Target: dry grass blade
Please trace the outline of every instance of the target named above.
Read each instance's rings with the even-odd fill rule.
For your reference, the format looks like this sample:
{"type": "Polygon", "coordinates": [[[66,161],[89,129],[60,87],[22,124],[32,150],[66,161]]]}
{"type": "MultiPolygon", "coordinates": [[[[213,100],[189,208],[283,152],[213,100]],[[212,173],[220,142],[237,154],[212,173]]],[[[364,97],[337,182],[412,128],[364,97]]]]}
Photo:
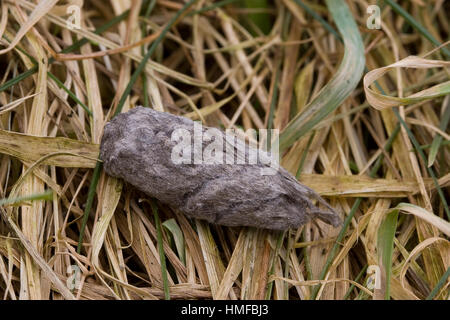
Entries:
{"type": "Polygon", "coordinates": [[[50,158],[44,161],[44,164],[71,168],[91,168],[95,167],[95,162],[98,156],[99,149],[98,145],[66,138],[62,137],[41,137],[23,134],[4,130],[0,130],[0,153],[6,154],[28,162],[34,162],[49,154],[60,153],[66,153],[74,155],[63,155],[50,158]]]}
{"type": "Polygon", "coordinates": [[[344,1],[327,1],[327,5],[333,16],[343,38],[345,49],[344,55],[341,63],[338,69],[326,86],[324,86],[314,99],[305,107],[305,111],[298,115],[290,121],[280,135],[280,149],[283,150],[290,146],[300,137],[312,129],[324,118],[338,107],[351,93],[359,82],[363,72],[365,62],[363,44],[357,27],[344,1]]]}
{"type": "Polygon", "coordinates": [[[414,215],[424,220],[437,228],[445,234],[450,237],[450,223],[437,216],[430,212],[422,208],[412,204],[406,203],[401,203],[394,208],[405,213],[414,215]]]}
{"type": "Polygon", "coordinates": [[[428,88],[404,98],[398,97],[391,97],[380,94],[370,89],[370,85],[377,80],[391,69],[400,68],[412,68],[425,69],[439,67],[450,67],[450,62],[446,61],[430,60],[412,56],[406,58],[387,66],[368,72],[364,77],[364,88],[368,102],[375,108],[381,110],[385,108],[411,104],[450,94],[450,81],[444,82],[436,85],[430,88],[428,88]]]}
{"type": "Polygon", "coordinates": [[[9,226],[15,233],[19,238],[22,244],[38,266],[42,269],[46,277],[52,282],[55,287],[64,298],[70,300],[74,300],[74,296],[67,287],[58,277],[48,264],[43,258],[36,250],[20,229],[8,215],[8,213],[1,207],[0,211],[3,221],[7,222],[9,226]]]}
{"type": "Polygon", "coordinates": [[[31,28],[45,15],[52,9],[59,0],[44,0],[39,2],[39,4],[35,7],[33,11],[24,24],[22,24],[19,30],[16,35],[7,48],[0,50],[0,55],[4,54],[13,49],[31,28]]]}

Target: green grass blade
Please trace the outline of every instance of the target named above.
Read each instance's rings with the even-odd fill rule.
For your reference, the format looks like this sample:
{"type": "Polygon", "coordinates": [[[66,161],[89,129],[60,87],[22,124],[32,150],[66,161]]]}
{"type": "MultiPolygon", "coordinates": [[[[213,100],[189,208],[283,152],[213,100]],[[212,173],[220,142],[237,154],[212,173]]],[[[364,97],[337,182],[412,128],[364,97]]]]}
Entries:
{"type": "MultiPolygon", "coordinates": [[[[132,87],[145,67],[145,64],[150,57],[169,29],[175,22],[196,0],[192,0],[184,6],[170,21],[166,26],[159,36],[155,41],[150,49],[144,58],[139,65],[137,69],[133,74],[131,79],[122,96],[119,102],[118,107],[114,115],[116,115],[120,112],[127,97],[130,92],[132,87]]],[[[98,161],[94,170],[93,177],[89,189],[88,196],[84,212],[82,227],[81,226],[79,241],[77,250],[78,254],[81,250],[84,233],[85,226],[87,222],[92,205],[98,181],[101,171],[102,164],[98,161]]]]}
{"type": "MultiPolygon", "coordinates": [[[[6,90],[12,86],[27,78],[37,72],[38,69],[37,64],[30,69],[15,77],[5,82],[4,84],[0,85],[0,93],[6,90]]],[[[111,27],[127,17],[130,11],[128,10],[120,14],[122,15],[117,16],[98,28],[94,32],[95,34],[99,34],[107,30],[111,27]]],[[[68,53],[76,50],[88,42],[87,38],[82,38],[70,46],[62,50],[61,53],[68,53]]],[[[52,64],[55,60],[52,56],[47,63],[52,64]]]]}
{"type": "Polygon", "coordinates": [[[147,62],[155,51],[157,47],[161,42],[164,38],[167,33],[170,29],[177,21],[197,0],[190,0],[173,16],[163,29],[161,33],[153,43],[137,67],[135,71],[132,75],[129,83],[125,89],[118,103],[117,108],[114,114],[115,115],[120,113],[126,100],[139,76],[143,71],[147,62]]]}
{"type": "Polygon", "coordinates": [[[385,300],[390,300],[390,284],[392,265],[392,258],[394,243],[395,234],[397,227],[398,214],[398,210],[394,210],[387,214],[385,219],[382,223],[379,229],[378,234],[378,238],[377,240],[379,253],[381,254],[381,259],[383,267],[382,269],[385,274],[386,285],[385,283],[385,300]]]}
{"type": "MultiPolygon", "coordinates": [[[[342,229],[340,231],[336,239],[336,241],[328,255],[326,262],[322,271],[319,278],[321,280],[325,278],[325,276],[329,269],[338,251],[340,244],[344,238],[344,237],[353,217],[358,209],[362,201],[362,198],[357,198],[354,203],[347,217],[345,218],[342,229]]],[[[315,300],[317,296],[320,286],[318,285],[314,287],[314,289],[310,300],[315,300]]]]}
{"type": "Polygon", "coordinates": [[[52,190],[48,190],[43,193],[29,195],[16,197],[12,198],[8,198],[0,199],[0,206],[4,206],[8,205],[17,204],[26,201],[47,200],[52,200],[53,198],[53,192],[52,190]]]}
{"type": "Polygon", "coordinates": [[[81,252],[84,235],[85,228],[87,223],[92,206],[94,197],[96,193],[96,189],[100,175],[102,166],[102,163],[98,161],[95,168],[94,169],[93,175],[90,186],[89,185],[88,195],[83,215],[83,218],[81,226],[78,244],[77,249],[77,253],[81,252]]]}
{"type": "MultiPolygon", "coordinates": [[[[430,293],[427,297],[426,300],[433,300],[435,297],[446,283],[447,280],[450,276],[450,267],[448,267],[446,271],[437,284],[430,293]]],[[[448,296],[448,293],[447,294],[448,296]]]]}
{"type": "Polygon", "coordinates": [[[327,22],[318,14],[302,1],[300,0],[294,0],[298,5],[302,7],[305,11],[322,24],[326,30],[332,34],[338,39],[342,42],[342,38],[331,25],[327,22]]]}
{"type": "Polygon", "coordinates": [[[299,138],[304,135],[312,129],[323,119],[332,112],[351,94],[358,84],[362,76],[365,64],[364,48],[358,28],[345,1],[341,0],[327,0],[326,3],[343,38],[345,49],[343,59],[336,73],[329,82],[319,93],[316,98],[307,105],[304,111],[291,120],[280,135],[280,151],[284,150],[290,146],[299,138]]]}
{"type": "MultiPolygon", "coordinates": [[[[450,221],[450,212],[448,204],[445,196],[440,186],[436,176],[432,168],[427,163],[427,159],[423,151],[423,149],[416,139],[414,135],[400,115],[397,108],[392,108],[395,115],[401,126],[403,126],[409,137],[416,151],[422,159],[426,167],[429,174],[430,175],[437,190],[447,216],[450,221]]],[[[373,82],[384,96],[386,94],[377,81],[373,82]]]]}
{"type": "Polygon", "coordinates": [[[175,219],[172,218],[162,223],[163,228],[164,227],[172,234],[178,254],[180,258],[180,259],[184,265],[186,264],[185,253],[185,243],[183,234],[180,227],[179,226],[175,219]]]}
{"type": "Polygon", "coordinates": [[[275,75],[275,80],[273,89],[273,93],[271,99],[270,108],[268,118],[267,127],[268,131],[267,136],[267,150],[271,150],[271,141],[272,143],[271,129],[273,129],[273,123],[274,119],[275,109],[278,99],[279,89],[278,84],[279,80],[279,76],[280,70],[278,64],[277,67],[275,75]]]}
{"type": "MultiPolygon", "coordinates": [[[[272,28],[271,18],[268,13],[249,13],[247,16],[249,20],[253,22],[265,35],[269,34],[272,28]]],[[[251,9],[255,9],[268,8],[269,5],[268,0],[244,0],[243,4],[246,8],[251,9]]]]}
{"type": "MultiPolygon", "coordinates": [[[[442,136],[438,134],[437,133],[432,142],[428,158],[428,166],[432,166],[435,160],[443,140],[442,136]]],[[[445,132],[449,123],[450,119],[450,100],[447,96],[447,102],[445,108],[444,114],[441,120],[440,125],[440,129],[445,132]]]]}
{"type": "MultiPolygon", "coordinates": [[[[390,6],[391,6],[393,10],[404,18],[412,27],[418,31],[426,38],[436,46],[440,46],[441,44],[439,41],[434,38],[435,37],[415,19],[398,4],[394,1],[390,0],[386,0],[386,3],[390,6]]],[[[450,51],[444,47],[440,50],[448,57],[450,57],[450,51]]]]}
{"type": "MultiPolygon", "coordinates": [[[[50,72],[47,72],[48,77],[49,77],[55,81],[58,86],[62,89],[79,105],[92,117],[92,113],[86,105],[78,99],[78,97],[70,90],[66,87],[62,81],[61,81],[54,75],[50,72]]],[[[35,65],[34,67],[27,71],[30,72],[36,72],[38,67],[37,62],[34,57],[24,50],[22,49],[18,46],[16,46],[16,49],[26,55],[35,65]]],[[[33,73],[27,74],[27,72],[26,72],[21,75],[18,76],[13,79],[11,79],[14,83],[18,83],[19,82],[27,77],[33,73]]],[[[7,37],[3,36],[9,43],[10,41],[7,37]]]]}
{"type": "Polygon", "coordinates": [[[37,72],[38,69],[37,64],[30,69],[5,82],[5,83],[0,86],[0,92],[2,92],[13,86],[32,75],[37,72]]]}
{"type": "MultiPolygon", "coordinates": [[[[450,221],[450,212],[448,204],[444,194],[437,180],[437,178],[431,166],[427,166],[427,159],[420,145],[416,139],[414,135],[400,115],[396,108],[392,108],[393,111],[401,126],[403,126],[409,137],[416,151],[420,156],[424,162],[428,172],[430,175],[437,190],[447,216],[450,221]]],[[[375,84],[382,94],[385,95],[385,93],[377,81],[375,81],[375,84]]]]}
{"type": "MultiPolygon", "coordinates": [[[[276,260],[278,256],[280,250],[285,236],[286,235],[286,231],[279,231],[278,234],[277,240],[276,247],[274,251],[274,255],[271,263],[271,267],[269,272],[268,274],[268,278],[272,275],[274,274],[276,260]]],[[[267,288],[265,298],[265,300],[270,300],[271,296],[272,296],[273,286],[274,281],[272,281],[267,284],[267,288]]]]}
{"type": "Polygon", "coordinates": [[[317,131],[313,131],[309,138],[306,146],[301,158],[299,166],[296,173],[296,178],[299,179],[302,171],[303,169],[304,163],[306,159],[307,155],[311,145],[316,132],[317,131]]]}
{"type": "Polygon", "coordinates": [[[93,116],[92,113],[86,105],[80,100],[78,98],[74,93],[65,86],[63,82],[62,82],[55,76],[50,72],[47,72],[48,76],[53,80],[55,81],[58,86],[62,89],[79,105],[92,117],[93,116]]]}
{"type": "Polygon", "coordinates": [[[158,250],[160,257],[161,269],[162,275],[165,300],[170,300],[170,296],[167,271],[165,254],[164,252],[161,225],[158,212],[158,209],[154,201],[155,200],[150,200],[152,211],[154,215],[155,222],[157,234],[157,240],[158,250]]]}
{"type": "MultiPolygon", "coordinates": [[[[345,218],[342,229],[341,229],[333,246],[327,257],[325,264],[319,277],[320,281],[324,279],[338,251],[338,249],[346,233],[347,229],[350,224],[351,220],[358,209],[363,199],[359,197],[355,201],[347,217],[345,218]]],[[[400,125],[397,125],[393,131],[388,139],[384,148],[387,153],[390,150],[394,141],[398,135],[400,131],[400,125]]],[[[384,156],[383,152],[378,158],[375,164],[372,168],[369,174],[370,177],[374,177],[378,171],[381,166],[384,156]]],[[[320,286],[314,287],[311,299],[314,300],[317,296],[320,286]]]]}
{"type": "Polygon", "coordinates": [[[450,220],[450,212],[448,204],[445,196],[440,186],[436,176],[433,169],[427,165],[427,159],[424,153],[414,135],[400,115],[397,109],[393,108],[392,110],[400,123],[405,129],[416,151],[420,156],[424,162],[428,172],[432,179],[435,186],[437,190],[445,211],[448,219],[450,220]]]}

